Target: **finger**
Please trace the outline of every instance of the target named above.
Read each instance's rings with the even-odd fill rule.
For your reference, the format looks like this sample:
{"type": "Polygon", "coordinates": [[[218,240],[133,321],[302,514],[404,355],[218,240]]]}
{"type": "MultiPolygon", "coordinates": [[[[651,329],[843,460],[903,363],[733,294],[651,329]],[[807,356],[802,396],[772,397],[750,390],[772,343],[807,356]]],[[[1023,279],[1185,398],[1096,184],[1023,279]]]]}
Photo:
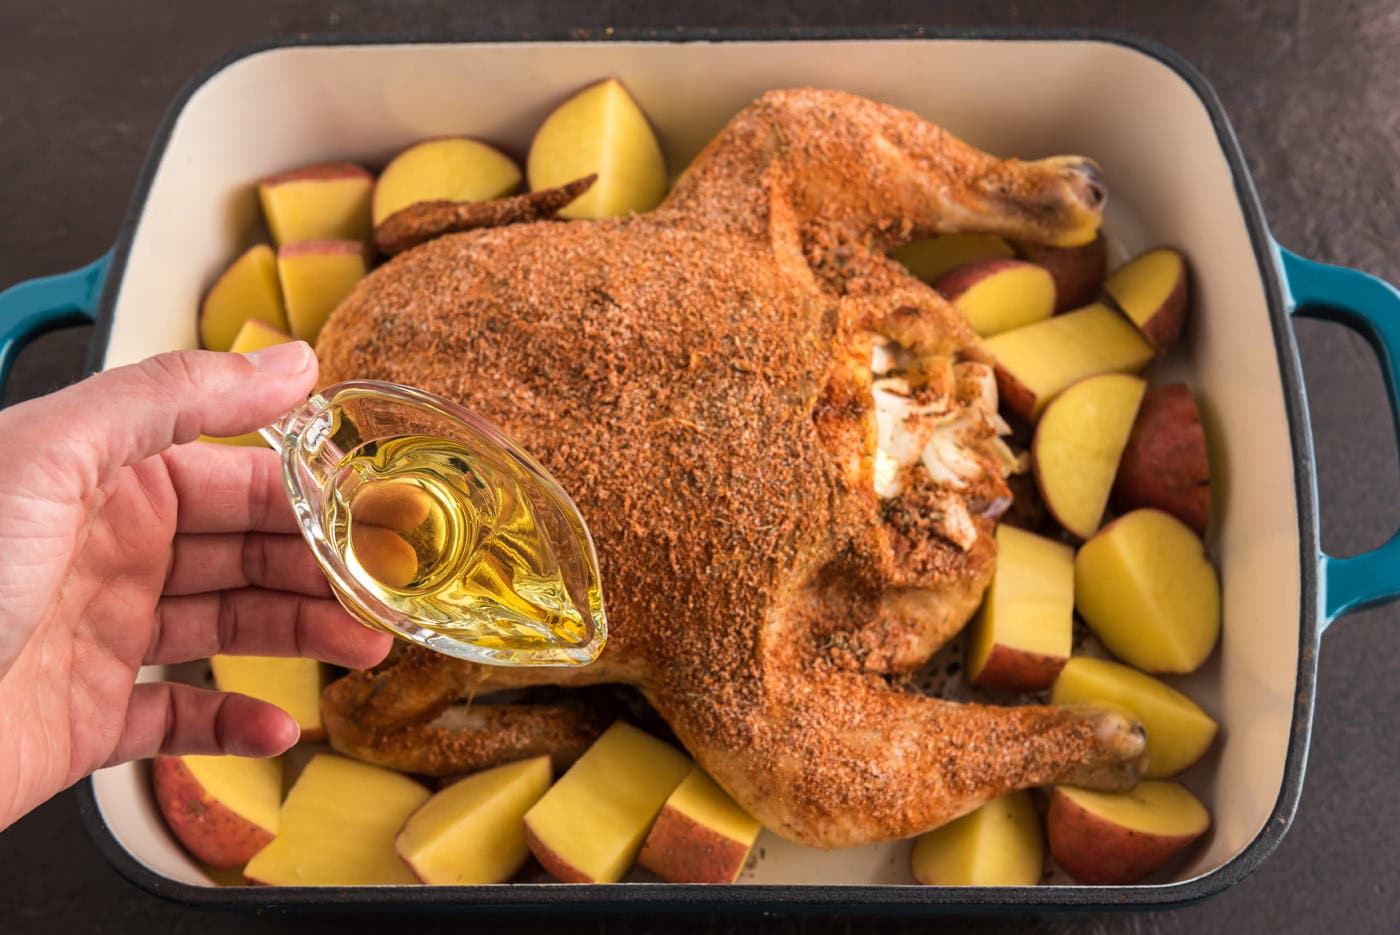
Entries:
{"type": "Polygon", "coordinates": [[[237,589],[251,586],[324,598],[333,597],[330,586],[306,543],[299,536],[256,533],[226,533],[218,534],[176,535],[172,545],[172,560],[163,592],[167,597],[237,589]]]}
{"type": "Polygon", "coordinates": [[[222,437],[244,433],[271,422],[304,399],[315,383],[317,368],[313,352],[305,342],[289,342],[246,355],[205,351],[176,351],[100,373],[46,397],[24,404],[23,418],[44,423],[55,452],[62,454],[84,491],[92,489],[115,468],[135,463],[177,444],[194,440],[201,432],[222,437]]]}
{"type": "Polygon", "coordinates": [[[177,531],[191,533],[241,532],[247,530],[282,533],[298,532],[298,524],[284,488],[279,455],[269,449],[208,443],[194,443],[176,446],[166,451],[163,457],[179,502],[177,531]]]}
{"type": "Polygon", "coordinates": [[[224,754],[267,758],[284,752],[296,743],[300,735],[300,728],[287,713],[274,705],[242,695],[217,692],[174,683],[153,682],[136,685],[128,705],[123,731],[106,766],[157,755],[206,754],[224,754]]]}
{"type": "Polygon", "coordinates": [[[365,668],[381,662],[393,641],[388,635],[365,627],[347,614],[335,600],[253,588],[164,598],[157,603],[153,638],[143,661],[147,664],[168,664],[202,658],[218,653],[313,658],[352,668],[365,668]]]}

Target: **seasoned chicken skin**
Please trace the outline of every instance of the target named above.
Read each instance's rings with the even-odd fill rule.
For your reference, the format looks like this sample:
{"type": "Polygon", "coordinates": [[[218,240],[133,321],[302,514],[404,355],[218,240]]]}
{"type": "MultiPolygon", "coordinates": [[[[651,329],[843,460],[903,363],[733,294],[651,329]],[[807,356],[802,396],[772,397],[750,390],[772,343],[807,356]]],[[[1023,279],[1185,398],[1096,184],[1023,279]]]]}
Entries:
{"type": "MultiPolygon", "coordinates": [[[[420,386],[484,413],[540,458],[575,498],[597,542],[611,636],[599,661],[581,669],[488,669],[408,648],[377,669],[329,685],[323,702],[331,742],[347,753],[404,768],[449,773],[511,758],[485,720],[474,730],[448,709],[461,696],[536,683],[637,685],[697,761],[765,826],[795,841],[832,848],[908,837],[942,824],[1007,791],[1061,781],[1112,789],[1133,783],[1142,731],[1120,715],[1090,708],[965,706],[906,691],[901,682],[964,626],[978,604],[995,564],[994,517],[1009,503],[994,384],[976,336],[956,309],[885,256],[888,248],[932,233],[978,231],[1047,244],[1086,243],[1098,229],[1103,193],[1088,159],[1002,160],[978,151],[911,113],[838,91],[771,91],[740,112],[695,160],[657,211],[597,223],[541,221],[440,236],[400,255],[366,278],[333,315],[317,344],[324,382],[369,377],[420,386]],[[904,360],[880,381],[881,428],[871,360],[904,360]]],[[[561,708],[584,731],[598,727],[561,708]]]]}

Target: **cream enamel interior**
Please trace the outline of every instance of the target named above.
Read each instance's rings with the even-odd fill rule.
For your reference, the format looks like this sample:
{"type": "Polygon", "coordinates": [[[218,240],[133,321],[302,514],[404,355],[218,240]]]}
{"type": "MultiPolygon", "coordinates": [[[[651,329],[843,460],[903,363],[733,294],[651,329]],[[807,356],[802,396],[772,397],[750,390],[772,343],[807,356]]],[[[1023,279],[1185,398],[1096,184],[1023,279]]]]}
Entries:
{"type": "MultiPolygon", "coordinates": [[[[1116,261],[1155,244],[1179,245],[1191,259],[1196,313],[1174,368],[1201,394],[1218,484],[1210,546],[1222,565],[1225,616],[1222,647],[1200,673],[1174,681],[1222,722],[1222,739],[1186,781],[1211,807],[1215,823],[1206,843],[1174,879],[1208,873],[1238,853],[1263,829],[1281,788],[1298,662],[1299,554],[1293,460],[1266,301],[1232,176],[1202,102],[1180,75],[1153,58],[1118,44],[1092,41],[875,40],[867,41],[399,45],[277,49],[239,60],[213,76],[194,93],[178,118],[144,205],[117,300],[106,365],[114,367],[163,350],[194,346],[196,301],[221,268],[256,237],[256,178],[317,160],[350,159],[381,167],[398,150],[427,136],[459,133],[482,137],[522,159],[532,132],[556,103],[601,76],[619,76],[654,121],[674,173],[745,103],[769,88],[810,84],[841,88],[910,108],[992,152],[1026,157],[1083,152],[1099,161],[1111,192],[1107,219],[1116,261]]],[[[145,766],[125,765],[95,776],[96,800],[111,831],[136,860],[165,877],[197,884],[209,882],[167,833],[151,800],[145,766]]],[[[758,846],[767,854],[742,881],[820,884],[910,882],[907,843],[829,853],[796,848],[765,832],[758,846]]]]}

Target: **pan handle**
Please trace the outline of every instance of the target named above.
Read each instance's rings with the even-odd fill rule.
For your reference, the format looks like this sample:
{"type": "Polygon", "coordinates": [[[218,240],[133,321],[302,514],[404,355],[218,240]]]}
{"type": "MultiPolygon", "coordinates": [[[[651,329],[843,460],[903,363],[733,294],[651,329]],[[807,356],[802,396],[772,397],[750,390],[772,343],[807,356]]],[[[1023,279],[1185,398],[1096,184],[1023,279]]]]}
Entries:
{"type": "Polygon", "coordinates": [[[83,268],[18,283],[0,293],[0,390],[4,387],[12,363],[19,350],[32,339],[43,333],[68,325],[92,322],[95,318],[111,258],[109,252],[83,268]]]}
{"type": "MultiPolygon", "coordinates": [[[[1285,302],[1290,314],[1326,320],[1345,325],[1365,338],[1378,356],[1391,405],[1392,429],[1400,439],[1400,290],[1381,279],[1357,270],[1324,264],[1305,259],[1275,244],[1276,256],[1285,290],[1285,302]]],[[[1344,613],[1385,602],[1400,596],[1400,532],[1395,533],[1386,543],[1371,551],[1343,559],[1319,553],[1324,614],[1324,626],[1344,613]]]]}

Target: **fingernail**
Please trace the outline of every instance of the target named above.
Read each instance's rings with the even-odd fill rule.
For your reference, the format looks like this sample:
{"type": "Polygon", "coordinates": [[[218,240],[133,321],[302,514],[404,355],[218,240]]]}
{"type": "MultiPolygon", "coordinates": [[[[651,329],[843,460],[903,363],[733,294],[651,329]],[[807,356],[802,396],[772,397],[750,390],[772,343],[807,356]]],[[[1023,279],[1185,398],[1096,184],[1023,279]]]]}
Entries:
{"type": "Polygon", "coordinates": [[[294,341],[260,349],[244,354],[257,371],[282,375],[292,375],[300,373],[307,369],[313,358],[313,353],[309,345],[304,341],[294,341]]]}

